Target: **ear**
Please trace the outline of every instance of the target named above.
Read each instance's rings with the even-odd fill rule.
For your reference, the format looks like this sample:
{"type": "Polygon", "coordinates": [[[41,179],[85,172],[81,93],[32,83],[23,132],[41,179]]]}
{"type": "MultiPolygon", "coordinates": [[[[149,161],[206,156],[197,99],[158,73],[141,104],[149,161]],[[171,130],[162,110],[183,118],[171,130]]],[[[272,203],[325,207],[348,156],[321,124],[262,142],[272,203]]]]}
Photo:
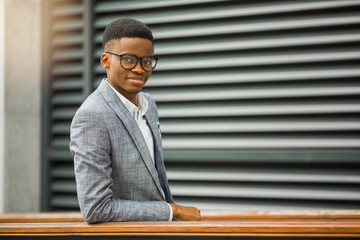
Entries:
{"type": "Polygon", "coordinates": [[[110,65],[110,59],[108,54],[104,53],[101,55],[100,61],[101,65],[106,69],[109,69],[110,65]]]}

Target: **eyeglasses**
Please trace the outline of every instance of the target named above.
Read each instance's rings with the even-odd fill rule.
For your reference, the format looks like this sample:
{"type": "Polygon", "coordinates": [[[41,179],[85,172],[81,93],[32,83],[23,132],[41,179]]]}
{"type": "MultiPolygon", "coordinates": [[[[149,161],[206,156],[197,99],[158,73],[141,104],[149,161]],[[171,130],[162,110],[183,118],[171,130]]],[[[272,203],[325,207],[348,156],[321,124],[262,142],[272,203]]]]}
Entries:
{"type": "Polygon", "coordinates": [[[137,64],[137,63],[140,58],[141,67],[146,71],[150,71],[154,70],[157,64],[157,62],[158,58],[153,56],[145,56],[141,58],[138,57],[132,54],[127,53],[125,54],[119,54],[107,51],[105,52],[111,54],[121,57],[120,58],[120,65],[125,69],[130,70],[134,68],[137,64]]]}

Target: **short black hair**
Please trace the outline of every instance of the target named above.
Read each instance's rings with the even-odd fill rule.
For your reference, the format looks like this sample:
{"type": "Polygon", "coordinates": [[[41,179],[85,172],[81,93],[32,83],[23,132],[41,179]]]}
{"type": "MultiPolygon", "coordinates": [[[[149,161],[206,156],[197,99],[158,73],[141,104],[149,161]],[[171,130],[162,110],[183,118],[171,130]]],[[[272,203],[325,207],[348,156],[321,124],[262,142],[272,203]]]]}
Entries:
{"type": "Polygon", "coordinates": [[[105,29],[103,36],[103,48],[107,47],[107,43],[112,40],[120,39],[124,37],[131,38],[142,38],[147,39],[154,43],[154,40],[151,29],[145,24],[137,20],[130,18],[120,18],[110,23],[105,29]]]}

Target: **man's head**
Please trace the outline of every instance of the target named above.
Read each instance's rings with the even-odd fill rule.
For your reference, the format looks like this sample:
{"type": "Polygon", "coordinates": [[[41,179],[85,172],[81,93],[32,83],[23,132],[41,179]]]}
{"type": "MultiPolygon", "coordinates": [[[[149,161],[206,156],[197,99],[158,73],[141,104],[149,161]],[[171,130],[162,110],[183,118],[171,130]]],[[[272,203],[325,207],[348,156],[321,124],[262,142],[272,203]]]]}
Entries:
{"type": "Polygon", "coordinates": [[[127,18],[121,18],[109,24],[106,28],[103,37],[104,52],[101,57],[101,65],[106,69],[108,81],[116,90],[129,100],[135,104],[136,94],[141,91],[146,82],[151,75],[153,67],[155,66],[156,61],[153,57],[154,52],[153,37],[151,30],[143,23],[133,19],[127,18]]]}
{"type": "Polygon", "coordinates": [[[112,22],[106,27],[103,35],[103,39],[102,44],[103,44],[104,52],[108,51],[112,51],[111,47],[114,40],[118,40],[122,38],[142,38],[150,40],[153,44],[154,41],[151,29],[143,23],[134,19],[128,18],[121,18],[112,22]]]}

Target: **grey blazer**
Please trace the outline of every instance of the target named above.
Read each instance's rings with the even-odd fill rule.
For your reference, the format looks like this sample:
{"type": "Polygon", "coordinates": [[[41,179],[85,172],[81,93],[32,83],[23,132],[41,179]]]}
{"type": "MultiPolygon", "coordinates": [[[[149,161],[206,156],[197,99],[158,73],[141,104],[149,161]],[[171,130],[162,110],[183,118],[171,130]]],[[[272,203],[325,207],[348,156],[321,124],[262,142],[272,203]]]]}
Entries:
{"type": "Polygon", "coordinates": [[[154,140],[155,165],[152,159],[144,138],[136,122],[119,98],[107,83],[103,80],[98,88],[88,97],[77,111],[71,125],[71,134],[70,149],[74,157],[74,162],[78,199],[84,220],[89,223],[116,221],[168,221],[170,216],[170,209],[168,204],[173,202],[169,187],[163,160],[162,146],[156,104],[149,94],[144,94],[149,104],[145,116],[152,132],[154,140]]]}

